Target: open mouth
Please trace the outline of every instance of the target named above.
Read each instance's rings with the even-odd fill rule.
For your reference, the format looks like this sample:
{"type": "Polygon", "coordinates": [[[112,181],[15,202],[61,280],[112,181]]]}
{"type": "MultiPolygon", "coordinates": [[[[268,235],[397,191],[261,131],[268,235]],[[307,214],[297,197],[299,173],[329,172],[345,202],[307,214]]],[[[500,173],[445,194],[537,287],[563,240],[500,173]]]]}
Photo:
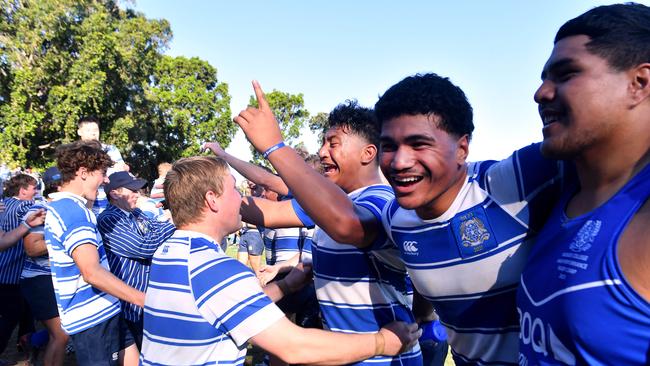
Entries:
{"type": "Polygon", "coordinates": [[[322,163],[321,164],[323,174],[330,174],[334,173],[338,170],[336,165],[332,164],[322,163]]]}
{"type": "Polygon", "coordinates": [[[539,112],[543,123],[544,128],[545,127],[552,124],[553,123],[560,122],[564,114],[556,111],[548,110],[543,110],[539,112]]]}
{"type": "Polygon", "coordinates": [[[409,187],[414,185],[421,181],[424,178],[421,176],[393,176],[391,180],[392,180],[396,187],[409,187]]]}

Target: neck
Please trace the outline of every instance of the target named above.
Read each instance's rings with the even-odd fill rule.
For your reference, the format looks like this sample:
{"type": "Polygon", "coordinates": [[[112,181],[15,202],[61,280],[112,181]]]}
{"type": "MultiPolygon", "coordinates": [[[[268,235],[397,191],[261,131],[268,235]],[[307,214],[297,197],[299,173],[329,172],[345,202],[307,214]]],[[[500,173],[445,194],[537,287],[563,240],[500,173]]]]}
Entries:
{"type": "Polygon", "coordinates": [[[362,166],[359,170],[354,180],[346,187],[340,187],[348,194],[358,189],[372,185],[377,184],[383,184],[378,166],[375,164],[371,164],[367,166],[362,166]]]}
{"type": "Polygon", "coordinates": [[[449,186],[444,189],[440,195],[436,197],[428,204],[420,208],[416,208],[415,210],[418,216],[423,219],[428,220],[437,218],[443,215],[449,209],[459,193],[465,182],[467,174],[467,165],[465,162],[459,169],[456,179],[451,182],[449,186]]]}
{"type": "Polygon", "coordinates": [[[83,197],[84,189],[83,184],[77,179],[70,181],[60,186],[59,191],[60,192],[66,192],[75,194],[83,197]]]}
{"type": "Polygon", "coordinates": [[[178,227],[178,229],[183,230],[198,232],[208,236],[214,240],[215,242],[220,243],[225,235],[222,231],[218,224],[209,220],[204,219],[202,221],[181,226],[178,227]]]}

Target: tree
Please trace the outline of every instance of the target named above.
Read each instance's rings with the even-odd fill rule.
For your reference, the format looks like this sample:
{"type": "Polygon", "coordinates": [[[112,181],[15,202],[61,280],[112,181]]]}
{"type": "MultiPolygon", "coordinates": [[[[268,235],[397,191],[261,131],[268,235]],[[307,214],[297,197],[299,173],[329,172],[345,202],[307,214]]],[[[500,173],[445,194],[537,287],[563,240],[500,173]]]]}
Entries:
{"type": "Polygon", "coordinates": [[[152,20],[130,9],[122,9],[109,0],[0,0],[0,129],[0,159],[15,164],[30,164],[39,167],[50,165],[54,146],[76,140],[76,122],[81,116],[94,115],[101,120],[102,141],[116,145],[137,174],[149,179],[159,159],[172,161],[199,149],[187,147],[203,136],[214,137],[226,146],[235,132],[224,123],[224,116],[229,114],[227,85],[218,83],[215,69],[204,61],[164,57],[163,53],[173,35],[167,20],[152,20]],[[212,127],[219,127],[215,135],[207,130],[212,127]],[[171,147],[171,140],[179,145],[171,147]]]}
{"type": "Polygon", "coordinates": [[[324,134],[324,130],[328,123],[328,118],[329,114],[324,112],[320,112],[310,118],[309,123],[309,127],[311,131],[318,134],[318,140],[322,140],[324,134]]]}
{"type": "MultiPolygon", "coordinates": [[[[162,161],[172,161],[180,157],[199,154],[200,144],[207,141],[217,141],[223,146],[227,146],[236,132],[236,127],[231,118],[230,101],[227,84],[218,82],[216,69],[207,62],[195,57],[191,58],[164,56],[156,65],[151,84],[145,88],[145,98],[150,105],[148,122],[144,128],[138,130],[141,134],[138,141],[130,152],[134,156],[150,156],[149,160],[162,161]]],[[[149,166],[153,175],[155,167],[149,166]]],[[[137,167],[145,171],[145,167],[137,167]]]]}
{"type": "MultiPolygon", "coordinates": [[[[309,116],[309,112],[305,109],[303,95],[302,93],[296,94],[285,93],[274,89],[272,92],[266,94],[266,98],[280,126],[281,132],[285,143],[293,147],[298,143],[297,138],[300,137],[300,131],[307,123],[309,116]]],[[[269,167],[272,166],[255,149],[251,147],[253,154],[252,162],[269,167]]],[[[252,95],[248,104],[257,107],[257,99],[252,95]]]]}

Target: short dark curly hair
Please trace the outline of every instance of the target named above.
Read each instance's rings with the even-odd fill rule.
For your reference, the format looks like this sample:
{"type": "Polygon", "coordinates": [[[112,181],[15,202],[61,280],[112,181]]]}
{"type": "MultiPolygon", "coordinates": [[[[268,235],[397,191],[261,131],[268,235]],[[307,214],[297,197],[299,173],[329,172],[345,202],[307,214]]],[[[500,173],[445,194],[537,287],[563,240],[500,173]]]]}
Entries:
{"type": "Polygon", "coordinates": [[[441,117],[439,128],[449,133],[460,137],[467,134],[470,139],[474,129],[473,120],[473,110],[463,91],[448,79],[433,73],[417,74],[406,78],[389,88],[379,99],[375,105],[375,111],[379,127],[388,120],[405,115],[435,115],[441,117]]]}
{"type": "Polygon", "coordinates": [[[35,178],[30,175],[21,173],[14,176],[7,180],[4,184],[4,193],[5,197],[13,197],[18,195],[21,188],[26,189],[30,184],[35,186],[39,183],[35,178]]]}
{"type": "Polygon", "coordinates": [[[103,150],[101,144],[97,141],[77,141],[70,144],[60,146],[56,152],[57,166],[61,174],[61,185],[73,180],[78,170],[82,167],[86,167],[89,171],[106,170],[114,164],[107,152],[103,150]]]}
{"type": "Polygon", "coordinates": [[[325,130],[333,128],[343,128],[363,138],[368,142],[374,145],[378,146],[379,140],[379,130],[376,122],[376,118],[373,110],[359,105],[357,100],[346,100],[345,102],[338,105],[328,114],[328,121],[325,130]]]}
{"type": "Polygon", "coordinates": [[[561,26],[556,35],[554,43],[571,36],[585,35],[591,39],[586,45],[588,51],[607,60],[610,66],[619,71],[623,71],[643,63],[650,62],[650,7],[634,3],[618,4],[596,7],[567,22],[561,26]]]}

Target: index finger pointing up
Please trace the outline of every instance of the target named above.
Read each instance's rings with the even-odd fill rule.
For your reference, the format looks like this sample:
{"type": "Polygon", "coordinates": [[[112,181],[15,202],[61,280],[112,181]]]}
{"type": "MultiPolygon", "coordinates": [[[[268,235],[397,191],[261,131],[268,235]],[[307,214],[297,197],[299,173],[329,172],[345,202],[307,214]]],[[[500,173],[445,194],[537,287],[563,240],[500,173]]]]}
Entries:
{"type": "Polygon", "coordinates": [[[258,108],[261,110],[269,110],[270,108],[268,103],[265,98],[264,92],[263,92],[259,83],[257,80],[253,80],[253,82],[252,82],[257,101],[258,101],[258,108]]]}

